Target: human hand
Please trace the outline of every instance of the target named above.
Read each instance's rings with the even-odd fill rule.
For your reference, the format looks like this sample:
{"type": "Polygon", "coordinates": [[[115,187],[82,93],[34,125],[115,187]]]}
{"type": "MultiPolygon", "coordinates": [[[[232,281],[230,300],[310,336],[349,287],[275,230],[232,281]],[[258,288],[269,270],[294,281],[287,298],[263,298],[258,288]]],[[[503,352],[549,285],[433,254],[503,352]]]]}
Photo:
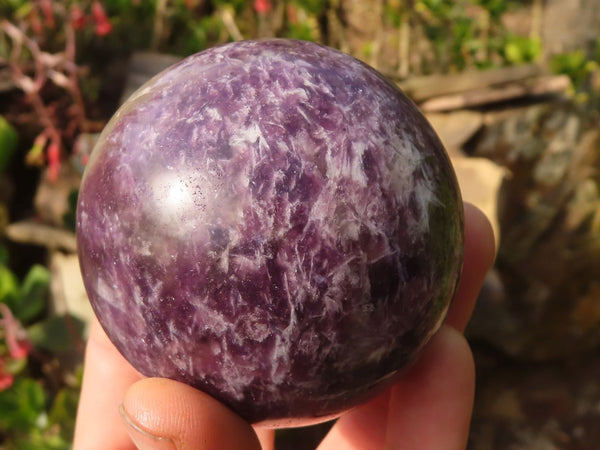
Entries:
{"type": "MultiPolygon", "coordinates": [[[[373,400],[342,415],[320,445],[319,450],[351,450],[465,449],[467,441],[473,403],[475,378],[473,357],[463,334],[485,276],[494,259],[494,239],[490,224],[482,213],[471,205],[465,204],[466,234],[464,268],[458,289],[443,326],[430,341],[418,360],[394,386],[373,400]]],[[[273,430],[256,429],[213,398],[191,387],[175,381],[158,378],[144,378],[123,358],[109,340],[96,320],[92,325],[86,353],[84,378],[77,419],[74,446],[75,450],[114,450],[141,449],[193,449],[272,450],[274,445],[273,430]]]]}

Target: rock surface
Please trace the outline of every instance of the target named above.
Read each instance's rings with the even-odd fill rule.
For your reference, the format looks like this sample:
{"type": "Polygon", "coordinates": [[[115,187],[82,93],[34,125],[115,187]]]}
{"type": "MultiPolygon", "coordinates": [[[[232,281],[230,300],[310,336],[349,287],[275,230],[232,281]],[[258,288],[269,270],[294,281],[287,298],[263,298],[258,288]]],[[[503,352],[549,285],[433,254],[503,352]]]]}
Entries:
{"type": "Polygon", "coordinates": [[[471,335],[483,338],[508,354],[529,360],[543,360],[568,357],[596,350],[600,344],[600,241],[598,237],[600,230],[600,135],[598,131],[598,118],[566,102],[557,102],[523,108],[489,126],[472,149],[476,155],[491,158],[511,173],[500,188],[498,213],[501,232],[497,269],[505,291],[504,297],[491,300],[484,298],[478,303],[471,326],[471,335]]]}
{"type": "Polygon", "coordinates": [[[479,450],[511,449],[518,450],[595,450],[600,442],[600,432],[597,425],[600,420],[600,387],[597,382],[600,377],[600,361],[596,358],[570,358],[560,361],[537,363],[514,360],[490,351],[489,347],[482,347],[474,344],[478,378],[477,393],[468,450],[479,450]]]}

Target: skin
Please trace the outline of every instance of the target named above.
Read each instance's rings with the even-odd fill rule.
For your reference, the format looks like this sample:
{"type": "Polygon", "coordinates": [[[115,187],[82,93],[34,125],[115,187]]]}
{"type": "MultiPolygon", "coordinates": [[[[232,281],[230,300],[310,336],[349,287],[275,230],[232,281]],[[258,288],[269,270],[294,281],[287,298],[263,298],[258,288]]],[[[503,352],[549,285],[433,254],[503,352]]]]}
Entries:
{"type": "MultiPolygon", "coordinates": [[[[393,387],[373,400],[342,415],[320,445],[319,450],[355,450],[464,449],[467,443],[475,389],[475,371],[472,353],[463,334],[485,276],[492,264],[495,254],[493,233],[489,222],[480,210],[469,204],[465,204],[466,234],[464,270],[458,289],[445,323],[431,340],[418,360],[393,387]]],[[[93,322],[86,352],[84,377],[77,419],[74,446],[75,450],[101,450],[166,449],[256,449],[271,450],[275,447],[273,430],[256,429],[211,397],[182,383],[160,378],[145,378],[131,367],[110,342],[98,323],[93,322]]]]}

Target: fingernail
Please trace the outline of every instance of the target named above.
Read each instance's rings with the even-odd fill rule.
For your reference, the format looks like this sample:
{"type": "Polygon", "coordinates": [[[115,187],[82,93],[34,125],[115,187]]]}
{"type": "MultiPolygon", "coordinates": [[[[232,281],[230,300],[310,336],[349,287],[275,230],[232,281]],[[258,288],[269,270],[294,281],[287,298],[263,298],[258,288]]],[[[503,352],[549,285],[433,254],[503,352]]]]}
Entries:
{"type": "Polygon", "coordinates": [[[122,403],[119,406],[119,412],[127,427],[129,435],[138,450],[176,450],[176,447],[173,441],[169,437],[155,435],[142,428],[126,411],[122,403]]]}

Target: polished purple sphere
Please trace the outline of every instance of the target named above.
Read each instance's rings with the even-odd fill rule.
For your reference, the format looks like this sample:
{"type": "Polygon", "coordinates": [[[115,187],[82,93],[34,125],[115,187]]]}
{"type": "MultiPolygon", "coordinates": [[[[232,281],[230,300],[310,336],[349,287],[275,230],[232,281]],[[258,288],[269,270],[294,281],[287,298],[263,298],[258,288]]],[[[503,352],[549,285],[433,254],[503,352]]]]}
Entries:
{"type": "Polygon", "coordinates": [[[106,127],[92,155],[81,186],[77,214],[78,249],[85,285],[96,314],[114,345],[141,374],[176,379],[211,394],[251,422],[272,426],[300,425],[331,417],[373,396],[393,380],[439,327],[455,290],[463,261],[463,210],[454,172],[440,140],[410,100],[375,70],[345,54],[313,43],[288,40],[234,42],[191,56],[150,80],[122,106],[106,127]]]}

